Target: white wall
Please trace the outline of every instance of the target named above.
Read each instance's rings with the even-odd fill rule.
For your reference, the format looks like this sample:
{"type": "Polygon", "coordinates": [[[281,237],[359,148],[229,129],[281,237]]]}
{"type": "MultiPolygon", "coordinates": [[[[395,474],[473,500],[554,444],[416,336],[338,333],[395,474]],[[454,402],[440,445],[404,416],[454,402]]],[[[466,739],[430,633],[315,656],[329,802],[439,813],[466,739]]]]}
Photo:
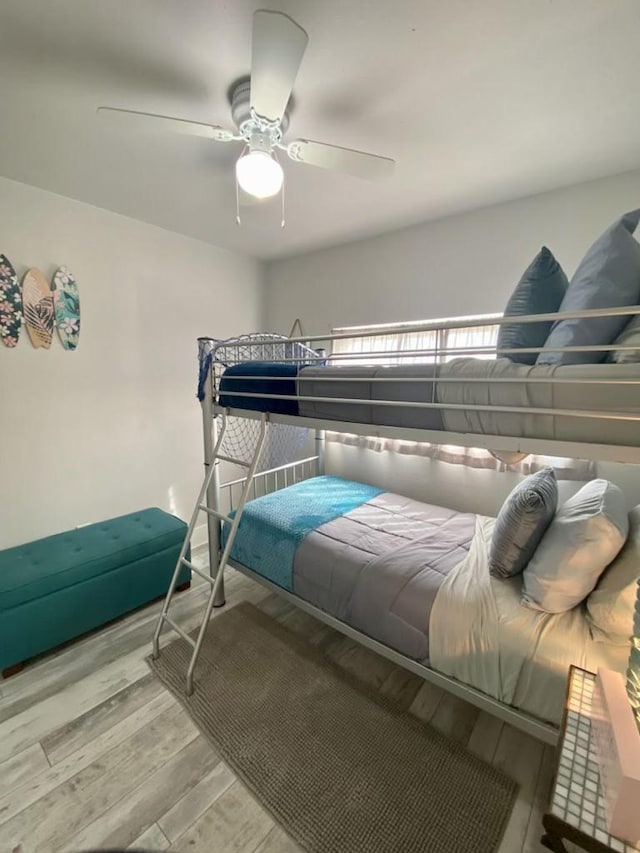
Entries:
{"type": "Polygon", "coordinates": [[[59,265],[66,264],[76,276],[80,288],[82,327],[78,350],[65,352],[55,336],[50,351],[33,349],[24,329],[18,346],[11,351],[0,344],[0,548],[154,504],[187,518],[203,472],[200,409],[195,397],[197,373],[197,335],[225,336],[261,327],[261,271],[256,261],[143,223],[5,179],[0,179],[0,251],[8,255],[20,277],[30,265],[40,268],[48,278],[59,265]]]}
{"type": "MultiPolygon", "coordinates": [[[[421,500],[466,512],[474,512],[490,516],[497,515],[506,497],[522,477],[512,471],[500,472],[474,468],[402,454],[382,452],[329,442],[326,457],[326,473],[334,473],[349,479],[364,480],[376,486],[421,500]]],[[[640,466],[609,463],[597,463],[596,474],[619,485],[625,495],[629,509],[640,504],[640,466]]],[[[577,491],[583,483],[573,481],[559,480],[559,501],[564,501],[577,491]]]]}
{"type": "Polygon", "coordinates": [[[548,245],[570,276],[590,244],[621,213],[640,206],[640,170],[408,228],[385,235],[270,263],[267,267],[266,328],[286,335],[296,317],[300,317],[307,332],[324,333],[334,326],[433,318],[501,311],[520,276],[542,245],[548,245]]]}
{"type": "MultiPolygon", "coordinates": [[[[548,245],[570,276],[588,247],[612,221],[624,212],[640,206],[640,170],[408,228],[385,235],[270,263],[267,268],[266,318],[268,330],[287,333],[296,317],[300,317],[306,332],[323,334],[335,326],[424,319],[501,311],[520,276],[542,245],[548,245]]],[[[416,497],[466,510],[495,514],[516,479],[516,475],[475,470],[424,459],[329,445],[326,468],[416,497]]],[[[640,469],[636,466],[599,466],[599,474],[620,483],[630,505],[640,503],[640,469]]],[[[576,487],[568,482],[562,486],[565,497],[576,487]]]]}

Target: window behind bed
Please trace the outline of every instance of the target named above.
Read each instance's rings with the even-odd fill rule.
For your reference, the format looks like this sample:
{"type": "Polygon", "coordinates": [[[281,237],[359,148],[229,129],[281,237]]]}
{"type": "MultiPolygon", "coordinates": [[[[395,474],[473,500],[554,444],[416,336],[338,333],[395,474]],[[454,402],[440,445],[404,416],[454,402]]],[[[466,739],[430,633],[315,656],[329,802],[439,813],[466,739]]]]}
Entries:
{"type": "MultiPolygon", "coordinates": [[[[436,321],[419,321],[408,323],[336,328],[332,330],[332,335],[352,333],[359,336],[376,333],[373,337],[357,337],[335,340],[332,352],[333,363],[361,365],[390,364],[442,363],[463,356],[491,359],[495,357],[499,325],[476,326],[432,331],[416,331],[415,327],[437,322],[446,323],[466,318],[448,318],[436,321]]],[[[470,318],[485,320],[497,319],[502,315],[492,314],[470,318]]]]}
{"type": "MultiPolygon", "coordinates": [[[[355,335],[333,341],[331,363],[342,365],[389,365],[431,363],[441,364],[461,357],[495,359],[499,326],[493,324],[426,331],[420,331],[419,326],[455,323],[465,319],[488,321],[501,318],[500,313],[459,318],[336,328],[332,330],[332,335],[355,335]]],[[[368,437],[331,432],[326,435],[331,441],[377,450],[424,456],[454,464],[498,470],[513,470],[523,474],[528,474],[550,465],[555,468],[558,477],[566,479],[587,480],[596,476],[595,462],[530,454],[519,462],[508,464],[483,448],[466,448],[450,445],[368,437]]]]}

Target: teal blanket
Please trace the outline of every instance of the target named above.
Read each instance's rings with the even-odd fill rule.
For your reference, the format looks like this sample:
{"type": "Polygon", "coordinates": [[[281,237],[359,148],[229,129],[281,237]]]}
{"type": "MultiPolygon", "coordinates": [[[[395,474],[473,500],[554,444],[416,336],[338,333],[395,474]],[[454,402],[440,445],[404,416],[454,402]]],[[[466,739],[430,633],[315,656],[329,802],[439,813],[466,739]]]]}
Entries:
{"type": "MultiPolygon", "coordinates": [[[[333,476],[321,476],[304,481],[247,503],[244,510],[230,555],[232,559],[248,567],[287,590],[293,591],[293,566],[295,551],[306,535],[326,523],[354,509],[381,494],[383,490],[368,485],[346,480],[333,476]]],[[[230,525],[224,523],[222,533],[223,547],[227,540],[230,525]]]]}

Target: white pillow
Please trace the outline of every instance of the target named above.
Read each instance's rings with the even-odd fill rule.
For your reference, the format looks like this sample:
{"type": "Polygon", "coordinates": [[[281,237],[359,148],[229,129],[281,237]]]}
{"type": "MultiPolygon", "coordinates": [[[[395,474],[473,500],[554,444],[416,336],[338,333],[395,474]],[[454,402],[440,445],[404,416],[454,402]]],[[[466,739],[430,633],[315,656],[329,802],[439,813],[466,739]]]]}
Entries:
{"type": "Polygon", "coordinates": [[[530,608],[552,613],[567,612],[585,599],[594,588],[601,574],[622,548],[627,536],[629,521],[623,493],[616,485],[598,478],[586,484],[571,498],[560,507],[523,573],[523,588],[522,603],[530,608]]]}
{"type": "Polygon", "coordinates": [[[638,583],[640,576],[640,504],[629,513],[630,532],[626,544],[614,561],[606,570],[586,602],[587,618],[590,622],[592,635],[596,641],[627,645],[633,632],[633,621],[636,598],[639,592],[638,583]]]}

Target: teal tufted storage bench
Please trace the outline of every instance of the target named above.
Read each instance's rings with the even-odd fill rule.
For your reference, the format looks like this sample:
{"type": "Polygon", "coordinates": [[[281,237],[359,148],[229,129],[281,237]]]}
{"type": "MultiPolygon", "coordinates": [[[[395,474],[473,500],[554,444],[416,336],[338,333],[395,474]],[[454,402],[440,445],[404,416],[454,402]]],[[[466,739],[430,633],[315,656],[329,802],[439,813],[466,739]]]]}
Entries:
{"type": "MultiPolygon", "coordinates": [[[[166,593],[186,534],[187,525],[179,519],[157,508],[151,508],[0,551],[0,669],[4,674],[15,665],[99,626],[166,593]]],[[[185,567],[178,581],[183,587],[190,582],[190,570],[185,567]]]]}

